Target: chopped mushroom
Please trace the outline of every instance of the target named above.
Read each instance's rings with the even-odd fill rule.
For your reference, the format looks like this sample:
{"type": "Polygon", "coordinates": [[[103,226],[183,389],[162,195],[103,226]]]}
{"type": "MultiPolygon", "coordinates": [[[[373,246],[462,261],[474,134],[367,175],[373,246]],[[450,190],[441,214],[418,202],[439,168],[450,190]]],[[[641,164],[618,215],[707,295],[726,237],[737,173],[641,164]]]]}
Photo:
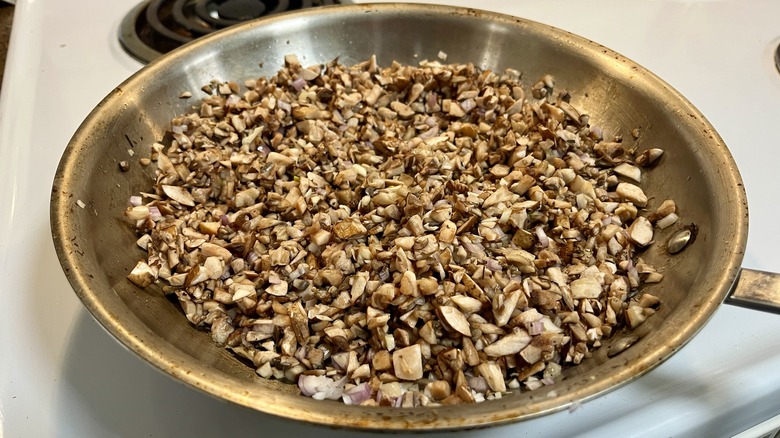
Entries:
{"type": "Polygon", "coordinates": [[[653,240],[653,230],[652,225],[644,216],[638,216],[632,223],[628,229],[628,234],[633,242],[637,245],[641,247],[647,246],[653,240]]]}
{"type": "Polygon", "coordinates": [[[448,327],[457,332],[465,336],[471,336],[470,324],[464,315],[457,308],[450,306],[442,306],[437,308],[440,320],[448,327]]]}
{"type": "Polygon", "coordinates": [[[479,375],[485,378],[491,390],[498,392],[506,392],[506,385],[502,371],[498,364],[492,361],[484,362],[476,366],[476,370],[479,375]]]}
{"type": "Polygon", "coordinates": [[[195,205],[194,199],[187,189],[183,187],[179,186],[165,185],[161,185],[162,189],[165,194],[171,199],[185,206],[189,206],[191,207],[195,205]]]}
{"type": "Polygon", "coordinates": [[[488,356],[493,357],[505,356],[515,354],[519,352],[531,342],[532,338],[526,331],[522,329],[499,338],[497,341],[485,347],[483,350],[488,356]]]}
{"type": "Polygon", "coordinates": [[[602,293],[602,286],[596,278],[592,277],[585,277],[573,281],[571,284],[571,294],[573,299],[586,299],[584,298],[597,299],[602,293]]]}
{"type": "Polygon", "coordinates": [[[615,166],[614,171],[617,174],[631,179],[637,182],[641,182],[641,169],[628,163],[625,162],[615,166]]]}
{"type": "Polygon", "coordinates": [[[142,261],[139,261],[135,267],[128,276],[128,279],[140,287],[145,287],[151,284],[156,278],[157,274],[149,265],[142,261]]]}
{"type": "MultiPolygon", "coordinates": [[[[139,287],[157,287],[177,298],[186,318],[221,345],[253,363],[259,377],[297,383],[302,395],[352,404],[409,407],[469,403],[498,398],[505,392],[539,388],[565,377],[565,370],[586,360],[600,344],[614,357],[633,343],[609,339],[641,324],[664,303],[640,290],[642,284],[662,281],[664,274],[637,256],[683,215],[670,198],[655,207],[639,184],[664,152],[651,148],[638,154],[616,137],[610,138],[570,101],[577,101],[547,75],[528,87],[517,70],[489,71],[473,65],[423,61],[417,67],[395,63],[383,69],[374,58],[350,67],[334,62],[304,68],[293,54],[277,74],[240,83],[213,81],[190,113],[174,116],[165,139],[151,145],[151,154],[141,164],[155,162],[156,182],[147,191],[131,198],[124,215],[140,234],[135,245],[147,253],[127,277],[139,287]]],[[[693,224],[687,234],[675,233],[666,249],[677,254],[696,237],[693,224]]]]}
{"type": "Polygon", "coordinates": [[[418,344],[394,351],[392,356],[393,364],[393,369],[397,378],[404,380],[416,380],[422,378],[423,374],[421,349],[419,344],[418,344]]]}
{"type": "Polygon", "coordinates": [[[641,188],[633,184],[627,183],[619,183],[617,187],[616,192],[621,199],[633,202],[636,206],[642,207],[646,206],[648,201],[647,197],[641,188]]]}

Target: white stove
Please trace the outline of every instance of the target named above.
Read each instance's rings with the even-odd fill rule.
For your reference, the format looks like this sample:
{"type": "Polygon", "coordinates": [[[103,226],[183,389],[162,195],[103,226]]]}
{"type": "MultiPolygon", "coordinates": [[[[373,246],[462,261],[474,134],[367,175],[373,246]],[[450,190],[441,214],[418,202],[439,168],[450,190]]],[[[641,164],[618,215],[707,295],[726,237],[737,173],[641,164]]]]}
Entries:
{"type": "MultiPolygon", "coordinates": [[[[140,0],[18,0],[0,105],[0,331],[0,437],[217,436],[288,436],[349,437],[361,434],[290,422],[221,402],[173,381],[124,349],[94,321],[71,290],[57,260],[49,231],[49,190],[62,151],[84,116],[116,85],[143,66],[123,51],[116,37],[122,17],[140,0]]],[[[620,0],[562,1],[448,0],[452,4],[494,10],[554,25],[604,44],[650,69],[684,94],[704,113],[728,144],[742,172],[750,203],[751,227],[745,267],[780,272],[777,208],[780,199],[775,178],[780,160],[780,77],[773,64],[774,49],[780,42],[780,1],[698,0],[625,2],[620,0]]],[[[705,328],[683,349],[664,364],[634,382],[576,408],[514,425],[460,433],[455,436],[517,437],[522,436],[638,436],[764,436],[780,426],[780,316],[723,305],[705,328]]]]}

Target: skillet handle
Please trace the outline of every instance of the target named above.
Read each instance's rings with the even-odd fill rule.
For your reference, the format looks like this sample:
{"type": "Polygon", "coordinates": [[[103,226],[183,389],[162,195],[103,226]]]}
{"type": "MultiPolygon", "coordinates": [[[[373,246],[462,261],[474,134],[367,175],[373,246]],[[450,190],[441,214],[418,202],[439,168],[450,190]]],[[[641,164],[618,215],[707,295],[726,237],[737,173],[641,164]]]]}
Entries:
{"type": "Polygon", "coordinates": [[[726,298],[725,303],[767,312],[780,314],[780,274],[742,268],[740,275],[728,297],[726,298]]]}

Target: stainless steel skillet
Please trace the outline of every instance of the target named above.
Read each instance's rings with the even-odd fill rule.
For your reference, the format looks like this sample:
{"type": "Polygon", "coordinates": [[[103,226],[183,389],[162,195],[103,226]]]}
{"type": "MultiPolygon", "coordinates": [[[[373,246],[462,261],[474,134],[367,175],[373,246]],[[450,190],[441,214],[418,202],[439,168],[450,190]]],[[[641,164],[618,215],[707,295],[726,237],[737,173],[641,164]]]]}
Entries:
{"type": "MultiPolygon", "coordinates": [[[[96,107],[74,135],[65,152],[54,180],[51,204],[52,231],[58,255],[71,285],[94,317],[125,346],[170,376],[222,399],[275,415],[320,424],[380,430],[428,430],[486,426],[533,418],[597,396],[633,380],[671,356],[697,333],[724,300],[761,306],[773,297],[747,297],[746,292],[771,290],[758,283],[773,281],[772,275],[740,269],[748,227],[746,197],[736,165],[716,131],[689,102],[653,74],[611,50],[561,30],[517,18],[470,9],[402,4],[338,6],[282,15],[234,27],[188,45],[150,64],[120,85],[96,107]],[[339,56],[344,64],[356,63],[376,54],[381,65],[395,60],[406,63],[435,58],[439,50],[448,53],[450,62],[470,62],[495,69],[516,68],[530,81],[550,72],[559,86],[574,92],[573,104],[591,115],[591,121],[609,132],[627,134],[635,127],[643,127],[637,148],[661,147],[667,151],[660,166],[645,175],[645,192],[677,200],[683,222],[697,224],[699,232],[696,242],[679,255],[669,256],[660,244],[644,256],[655,266],[663,268],[665,279],[648,290],[662,299],[664,306],[638,329],[639,342],[611,359],[603,347],[588,361],[567,371],[565,380],[541,391],[517,393],[494,402],[427,409],[366,408],[313,400],[297,395],[297,388],[263,379],[225,350],[213,344],[208,334],[195,332],[177,308],[153,287],[139,289],[124,279],[140,255],[134,244],[136,236],[121,216],[129,196],[147,188],[153,180],[152,170],[135,164],[138,157],[148,156],[150,144],[163,136],[173,115],[186,111],[192,103],[178,98],[182,91],[196,91],[213,79],[242,79],[274,74],[285,54],[296,53],[304,64],[322,63],[339,56]],[[119,161],[131,161],[129,172],[118,171],[119,161]]],[[[671,230],[655,237],[660,241],[669,237],[671,230]]]]}

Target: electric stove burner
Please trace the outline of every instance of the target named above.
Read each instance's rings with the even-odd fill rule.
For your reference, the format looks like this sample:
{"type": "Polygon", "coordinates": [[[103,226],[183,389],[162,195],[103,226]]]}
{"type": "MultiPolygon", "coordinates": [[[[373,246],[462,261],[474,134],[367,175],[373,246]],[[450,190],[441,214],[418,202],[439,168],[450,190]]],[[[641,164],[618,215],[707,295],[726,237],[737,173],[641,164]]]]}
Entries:
{"type": "Polygon", "coordinates": [[[351,3],[347,0],[146,0],[126,15],[121,25],[119,39],[122,46],[130,55],[142,62],[146,63],[188,42],[215,31],[246,21],[283,12],[312,7],[337,4],[351,3]]]}

